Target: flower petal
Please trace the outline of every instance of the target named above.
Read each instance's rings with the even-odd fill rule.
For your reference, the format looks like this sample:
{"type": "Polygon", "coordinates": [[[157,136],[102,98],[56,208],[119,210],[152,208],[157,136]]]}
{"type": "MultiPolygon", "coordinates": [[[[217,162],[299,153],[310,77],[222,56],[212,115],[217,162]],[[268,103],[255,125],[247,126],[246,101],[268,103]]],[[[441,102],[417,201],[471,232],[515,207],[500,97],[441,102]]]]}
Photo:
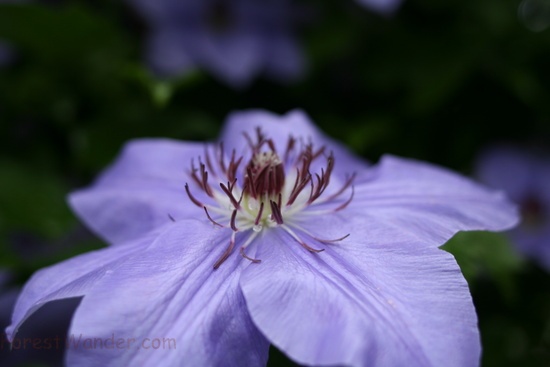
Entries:
{"type": "MultiPolygon", "coordinates": [[[[275,143],[277,150],[281,153],[285,151],[289,137],[293,137],[306,143],[311,141],[316,149],[326,146],[326,153],[333,152],[335,160],[334,174],[342,180],[355,172],[360,176],[368,164],[355,156],[344,146],[323,134],[312,122],[308,116],[301,110],[293,110],[281,116],[262,110],[250,110],[246,111],[234,112],[227,118],[220,140],[223,141],[228,152],[235,149],[238,154],[246,154],[246,147],[243,135],[245,132],[254,138],[257,127],[261,128],[262,132],[275,143]]],[[[362,177],[358,177],[359,182],[362,177]]]]}
{"type": "Polygon", "coordinates": [[[73,337],[67,359],[68,365],[89,366],[154,366],[179,366],[183,364],[191,366],[260,366],[266,363],[269,344],[251,322],[238,282],[241,269],[250,264],[235,253],[215,271],[212,266],[228,246],[229,230],[213,228],[197,221],[181,221],[173,224],[173,228],[158,238],[148,249],[124,264],[102,279],[82,301],[74,317],[70,333],[73,337]],[[105,340],[111,338],[126,341],[120,348],[89,348],[86,343],[98,338],[105,340]]]}
{"type": "Polygon", "coordinates": [[[197,209],[190,201],[185,192],[185,184],[189,179],[187,172],[190,167],[191,159],[204,153],[205,144],[193,143],[182,143],[166,139],[142,139],[132,141],[125,146],[116,162],[102,174],[93,186],[72,193],[69,197],[69,203],[77,215],[98,235],[111,243],[118,243],[134,239],[169,222],[171,216],[176,219],[192,218],[196,217],[197,209]]]}
{"type": "Polygon", "coordinates": [[[413,240],[419,240],[439,247],[460,230],[492,230],[496,231],[508,229],[518,223],[517,207],[509,201],[502,192],[491,191],[466,178],[442,168],[413,160],[386,156],[370,172],[369,179],[355,187],[355,198],[344,212],[350,220],[358,222],[357,226],[361,226],[360,222],[369,221],[375,218],[391,226],[396,234],[405,233],[413,240]]]}
{"type": "Polygon", "coordinates": [[[311,254],[281,231],[274,231],[265,236],[255,256],[263,260],[260,265],[246,267],[241,278],[241,286],[253,321],[272,343],[299,363],[319,365],[374,366],[475,366],[479,363],[480,347],[475,312],[466,283],[456,263],[450,254],[438,249],[395,236],[381,223],[371,221],[364,224],[370,236],[353,242],[349,239],[327,247],[323,253],[311,254]]]}
{"type": "Polygon", "coordinates": [[[125,245],[96,251],[81,255],[58,264],[40,270],[34,274],[24,287],[20,294],[14,309],[11,325],[7,328],[6,333],[9,338],[13,338],[21,324],[33,313],[46,303],[51,301],[84,296],[89,292],[100,279],[133,256],[138,254],[152,242],[152,237],[145,236],[141,239],[125,245]]]}

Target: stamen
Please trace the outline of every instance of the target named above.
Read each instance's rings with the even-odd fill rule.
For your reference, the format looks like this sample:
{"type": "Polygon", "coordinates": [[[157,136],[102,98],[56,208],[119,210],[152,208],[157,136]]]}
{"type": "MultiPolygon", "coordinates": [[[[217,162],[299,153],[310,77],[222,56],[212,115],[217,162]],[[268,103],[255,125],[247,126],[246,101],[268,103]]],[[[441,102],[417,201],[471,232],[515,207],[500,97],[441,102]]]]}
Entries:
{"type": "Polygon", "coordinates": [[[270,203],[272,212],[272,216],[278,225],[282,225],[283,223],[283,219],[282,214],[279,207],[278,207],[277,203],[271,200],[270,199],[270,203]]]}
{"type": "Polygon", "coordinates": [[[198,170],[195,166],[194,159],[193,157],[191,160],[191,176],[195,182],[196,182],[199,187],[202,187],[202,183],[200,179],[199,179],[197,175],[198,170]]]}
{"type": "Polygon", "coordinates": [[[254,223],[257,226],[259,223],[262,217],[263,212],[264,208],[264,204],[263,200],[260,204],[260,207],[254,223]]]}
{"type": "Polygon", "coordinates": [[[213,197],[213,194],[211,189],[209,185],[208,184],[208,173],[205,168],[206,168],[204,164],[202,164],[201,162],[200,167],[202,178],[202,185],[203,189],[206,193],[208,196],[213,197]]]}
{"type": "Polygon", "coordinates": [[[204,206],[204,210],[208,219],[214,224],[218,226],[223,228],[224,226],[213,220],[209,214],[209,213],[206,206],[204,206]]]}
{"type": "Polygon", "coordinates": [[[287,145],[285,151],[284,158],[284,162],[287,163],[289,162],[290,154],[294,149],[296,141],[296,139],[291,136],[290,136],[287,142],[287,145]]]}
{"type": "Polygon", "coordinates": [[[341,210],[348,206],[351,202],[354,196],[354,187],[352,184],[351,188],[352,192],[348,200],[344,203],[335,209],[334,208],[334,212],[340,211],[341,210]]]}
{"type": "Polygon", "coordinates": [[[303,173],[298,170],[298,175],[297,175],[295,187],[291,193],[288,200],[287,201],[286,205],[289,206],[293,204],[299,195],[311,179],[311,175],[309,172],[305,175],[307,176],[301,177],[303,173]]]}
{"type": "Polygon", "coordinates": [[[339,242],[345,239],[350,236],[350,234],[346,234],[345,236],[335,239],[330,240],[322,239],[315,237],[311,237],[314,239],[320,242],[325,243],[332,243],[339,242]]]}
{"type": "Polygon", "coordinates": [[[235,162],[235,154],[237,153],[233,149],[231,159],[229,165],[227,176],[228,176],[228,180],[232,182],[236,182],[237,180],[236,176],[238,168],[243,158],[242,156],[237,160],[235,162]]]}
{"type": "Polygon", "coordinates": [[[323,249],[317,249],[313,248],[308,245],[295,234],[289,226],[283,225],[282,228],[288,232],[300,245],[310,252],[315,253],[323,252],[325,250],[323,249]]]}
{"type": "Polygon", "coordinates": [[[246,255],[244,251],[245,247],[243,245],[240,249],[240,254],[241,252],[242,257],[246,258],[246,259],[251,261],[253,263],[259,263],[262,261],[259,259],[255,259],[250,257],[246,255]]]}
{"type": "Polygon", "coordinates": [[[220,183],[220,186],[222,189],[226,194],[230,200],[235,209],[240,209],[240,205],[239,203],[235,198],[230,190],[222,183],[220,183]]]}
{"type": "Polygon", "coordinates": [[[230,254],[231,254],[235,244],[235,233],[234,231],[231,237],[229,246],[227,248],[220,258],[216,261],[213,267],[214,270],[218,269],[221,264],[226,261],[230,254]]]}
{"type": "Polygon", "coordinates": [[[204,204],[203,204],[194,197],[191,193],[189,187],[189,186],[186,182],[185,187],[185,189],[187,193],[188,196],[193,203],[199,207],[204,207],[204,204]]]}
{"type": "Polygon", "coordinates": [[[327,198],[322,201],[323,202],[325,202],[330,201],[336,198],[344,192],[353,182],[357,174],[355,172],[350,176],[349,176],[343,186],[335,193],[331,195],[327,198]]]}
{"type": "Polygon", "coordinates": [[[236,220],[237,210],[234,210],[231,217],[230,225],[234,232],[237,232],[238,230],[238,228],[236,226],[236,220]]]}
{"type": "Polygon", "coordinates": [[[167,214],[169,218],[172,222],[176,222],[176,221],[170,213],[167,214]]]}
{"type": "Polygon", "coordinates": [[[216,172],[217,171],[215,171],[210,158],[210,154],[208,150],[208,146],[206,144],[204,147],[204,153],[207,167],[210,172],[216,177],[217,177],[216,172]]]}

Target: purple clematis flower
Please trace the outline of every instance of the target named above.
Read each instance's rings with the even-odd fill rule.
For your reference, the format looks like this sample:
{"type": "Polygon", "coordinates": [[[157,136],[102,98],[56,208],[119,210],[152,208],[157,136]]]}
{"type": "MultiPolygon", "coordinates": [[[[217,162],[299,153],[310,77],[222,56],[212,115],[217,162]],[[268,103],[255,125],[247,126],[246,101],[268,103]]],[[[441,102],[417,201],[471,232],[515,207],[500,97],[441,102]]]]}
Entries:
{"type": "Polygon", "coordinates": [[[492,187],[505,190],[511,199],[519,205],[522,216],[522,224],[508,233],[521,252],[533,259],[546,268],[550,270],[550,160],[527,150],[511,146],[501,145],[492,147],[484,151],[478,159],[476,171],[481,181],[492,187]]]}
{"type": "Polygon", "coordinates": [[[83,366],[160,365],[167,366],[265,366],[270,342],[298,363],[312,365],[380,366],[475,366],[479,363],[480,347],[476,315],[467,285],[452,255],[437,248],[460,230],[504,230],[516,223],[515,207],[501,193],[492,192],[450,171],[421,162],[386,155],[374,167],[353,156],[346,148],[319,132],[304,113],[295,110],[281,117],[261,110],[235,113],[229,117],[219,142],[205,144],[159,139],[146,139],[130,142],[115,163],[101,175],[93,186],[73,193],[69,202],[78,215],[113,246],[77,257],[37,272],[28,282],[16,306],[8,335],[13,337],[22,321],[48,301],[72,297],[83,297],[74,316],[70,335],[100,342],[111,337],[123,340],[121,348],[71,346],[66,357],[69,365],[83,366]]]}
{"type": "Polygon", "coordinates": [[[150,25],[151,31],[146,52],[148,61],[154,71],[162,76],[172,76],[183,73],[193,68],[203,68],[233,86],[240,87],[250,83],[252,79],[262,72],[280,80],[293,80],[301,75],[304,65],[301,51],[292,36],[291,26],[293,14],[289,0],[265,0],[260,2],[251,0],[128,0],[150,25]]]}

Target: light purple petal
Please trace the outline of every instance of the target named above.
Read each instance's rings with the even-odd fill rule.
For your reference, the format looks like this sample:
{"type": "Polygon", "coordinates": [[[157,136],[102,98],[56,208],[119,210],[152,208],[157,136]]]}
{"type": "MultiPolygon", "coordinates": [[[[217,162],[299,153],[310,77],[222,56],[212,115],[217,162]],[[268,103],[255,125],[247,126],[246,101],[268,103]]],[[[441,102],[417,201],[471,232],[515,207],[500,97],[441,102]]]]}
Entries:
{"type": "Polygon", "coordinates": [[[22,290],[15,306],[12,318],[12,324],[7,328],[6,333],[9,338],[13,338],[19,327],[29,316],[46,303],[51,301],[69,298],[80,297],[86,295],[100,279],[136,254],[140,254],[152,241],[151,237],[145,236],[141,239],[125,245],[96,251],[81,255],[55,265],[40,270],[33,275],[22,290]]]}
{"type": "MultiPolygon", "coordinates": [[[[328,248],[322,253],[312,254],[280,231],[266,234],[255,256],[263,261],[260,265],[246,267],[241,278],[241,286],[253,321],[270,341],[295,361],[309,365],[388,366],[475,366],[479,363],[480,345],[475,312],[467,286],[454,259],[446,252],[397,236],[381,222],[366,220],[363,230],[369,237],[352,237],[328,248]]],[[[345,217],[331,226],[345,225],[345,217]]]]}
{"type": "Polygon", "coordinates": [[[496,231],[508,229],[518,223],[517,207],[510,202],[502,192],[492,191],[464,177],[440,167],[417,161],[389,156],[384,156],[381,160],[370,172],[370,178],[364,182],[355,186],[355,196],[349,207],[343,211],[352,220],[358,222],[376,219],[383,221],[394,228],[394,232],[406,234],[412,239],[416,239],[439,247],[459,231],[476,230],[489,230],[496,231]]]}
{"type": "Polygon", "coordinates": [[[82,340],[88,338],[129,338],[135,341],[130,348],[115,348],[111,350],[71,346],[68,356],[68,365],[89,366],[182,366],[260,366],[266,363],[269,344],[251,322],[238,282],[242,268],[250,264],[239,256],[232,256],[217,270],[213,270],[213,265],[225,250],[228,245],[230,230],[215,228],[197,221],[181,221],[172,225],[172,229],[161,236],[145,251],[104,277],[83,300],[75,315],[70,334],[82,340]],[[154,338],[167,339],[166,344],[158,349],[151,348],[154,338]]]}
{"type": "Polygon", "coordinates": [[[105,171],[93,186],[72,193],[69,198],[70,205],[77,214],[91,229],[110,243],[118,243],[137,238],[171,221],[169,215],[176,219],[195,218],[198,210],[190,201],[185,192],[185,183],[190,180],[188,174],[192,159],[204,154],[205,144],[193,143],[183,143],[165,139],[143,139],[133,141],[127,144],[114,164],[105,171]]]}
{"type": "Polygon", "coordinates": [[[273,140],[279,152],[284,152],[288,141],[291,136],[305,143],[312,142],[317,150],[325,145],[327,153],[333,151],[335,159],[335,165],[334,174],[341,179],[356,172],[358,174],[357,181],[361,181],[364,170],[368,167],[367,163],[354,156],[346,147],[323,134],[302,110],[293,110],[284,115],[279,115],[261,110],[250,110],[246,111],[234,112],[228,116],[220,140],[224,142],[227,151],[235,149],[238,154],[246,154],[248,149],[242,133],[246,133],[253,137],[258,126],[264,134],[273,140]]]}

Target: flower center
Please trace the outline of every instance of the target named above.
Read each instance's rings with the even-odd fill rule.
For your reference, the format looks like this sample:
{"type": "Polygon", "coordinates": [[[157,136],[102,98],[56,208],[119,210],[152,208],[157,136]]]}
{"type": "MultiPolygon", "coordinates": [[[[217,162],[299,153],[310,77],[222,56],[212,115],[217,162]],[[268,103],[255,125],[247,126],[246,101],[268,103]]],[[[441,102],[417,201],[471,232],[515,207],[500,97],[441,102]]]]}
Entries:
{"type": "Polygon", "coordinates": [[[198,167],[191,161],[190,177],[201,192],[201,197],[194,196],[187,182],[185,188],[192,203],[203,209],[208,220],[216,226],[231,229],[232,233],[229,246],[223,255],[214,265],[215,270],[232,254],[235,245],[237,232],[247,232],[248,236],[241,245],[241,256],[257,264],[261,261],[247,256],[245,250],[261,232],[275,228],[280,228],[286,232],[304,248],[314,254],[325,250],[309,246],[302,238],[309,237],[311,241],[324,245],[342,240],[348,236],[332,240],[324,240],[317,237],[301,226],[304,221],[311,220],[312,216],[333,213],[344,209],[353,199],[353,182],[355,174],[348,176],[337,190],[326,193],[334,167],[334,158],[332,153],[326,154],[324,146],[316,151],[311,143],[298,142],[289,136],[283,156],[279,154],[273,141],[266,138],[258,127],[255,142],[248,134],[244,135],[250,149],[248,164],[242,165],[245,156],[238,157],[234,149],[227,164],[222,142],[213,149],[205,147],[204,162],[198,157],[198,167]],[[324,157],[326,163],[317,173],[311,174],[313,166],[324,157]],[[209,177],[219,182],[219,190],[212,187],[209,182],[209,177]],[[351,195],[346,199],[341,195],[351,188],[351,195]]]}

